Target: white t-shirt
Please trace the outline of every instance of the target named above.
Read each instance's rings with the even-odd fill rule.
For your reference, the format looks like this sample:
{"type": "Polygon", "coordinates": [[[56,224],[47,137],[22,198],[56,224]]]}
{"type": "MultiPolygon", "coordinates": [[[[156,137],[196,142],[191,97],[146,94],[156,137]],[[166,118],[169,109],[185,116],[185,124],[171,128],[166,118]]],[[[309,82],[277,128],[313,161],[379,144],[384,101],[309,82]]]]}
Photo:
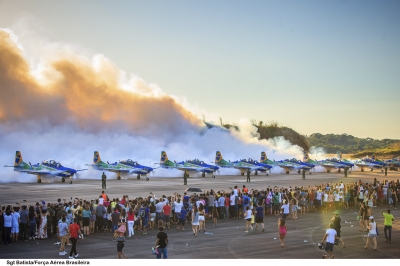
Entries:
{"type": "Polygon", "coordinates": [[[285,205],[282,205],[281,209],[283,209],[283,214],[289,214],[289,205],[287,204],[283,204],[285,205]]]}
{"type": "Polygon", "coordinates": [[[99,201],[99,205],[104,205],[104,199],[103,198],[99,198],[98,203],[99,201]]]}
{"type": "Polygon", "coordinates": [[[324,195],[324,202],[328,202],[328,195],[326,192],[324,195]]]}
{"type": "Polygon", "coordinates": [[[369,225],[371,229],[369,230],[369,234],[376,234],[377,233],[376,230],[376,222],[373,222],[369,223],[369,225]]]}
{"type": "Polygon", "coordinates": [[[245,219],[251,219],[252,213],[253,212],[249,209],[250,210],[246,210],[246,215],[245,219]]]}
{"type": "Polygon", "coordinates": [[[326,230],[326,234],[328,235],[326,241],[327,242],[333,244],[334,244],[335,240],[335,235],[337,234],[336,230],[335,230],[331,228],[326,230]]]}
{"type": "Polygon", "coordinates": [[[180,213],[183,205],[183,202],[182,201],[179,203],[175,201],[174,203],[175,207],[175,212],[180,213]]]}
{"type": "Polygon", "coordinates": [[[236,196],[232,195],[230,197],[230,205],[233,206],[235,205],[235,197],[236,196]]]}
{"type": "Polygon", "coordinates": [[[335,201],[339,201],[340,200],[339,197],[339,193],[335,193],[334,195],[334,199],[335,201]]]}
{"type": "Polygon", "coordinates": [[[164,202],[160,202],[156,204],[156,211],[157,213],[161,213],[164,205],[166,204],[164,202]]]}

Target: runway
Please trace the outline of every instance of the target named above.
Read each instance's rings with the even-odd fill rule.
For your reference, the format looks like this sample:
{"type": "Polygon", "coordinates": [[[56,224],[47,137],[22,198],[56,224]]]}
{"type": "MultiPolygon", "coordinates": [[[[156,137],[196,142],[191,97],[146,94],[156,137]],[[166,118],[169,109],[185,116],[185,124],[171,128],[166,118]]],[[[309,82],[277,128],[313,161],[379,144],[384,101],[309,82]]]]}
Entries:
{"type": "MultiPolygon", "coordinates": [[[[206,221],[207,232],[212,234],[199,233],[198,237],[193,237],[190,224],[186,223],[185,232],[174,229],[166,231],[169,239],[168,253],[171,259],[292,259],[299,258],[306,259],[321,258],[325,253],[316,246],[322,239],[333,214],[309,213],[303,215],[298,214],[297,221],[288,220],[288,233],[285,239],[285,248],[280,247],[276,218],[268,216],[264,220],[266,229],[264,233],[259,230],[252,233],[245,233],[245,220],[219,220],[215,227],[210,219],[206,221]]],[[[298,173],[251,176],[251,183],[246,182],[246,176],[216,176],[215,180],[209,176],[188,178],[188,186],[183,186],[183,178],[152,178],[148,181],[143,178],[137,181],[136,177],[119,180],[108,178],[106,193],[110,198],[120,197],[127,194],[131,199],[139,196],[146,197],[151,191],[158,197],[164,195],[168,196],[176,192],[182,193],[188,187],[198,187],[204,190],[228,190],[236,185],[240,188],[244,185],[250,189],[264,189],[268,187],[306,186],[325,183],[342,181],[346,184],[360,180],[370,183],[376,177],[379,181],[400,179],[399,172],[389,172],[386,178],[382,172],[373,172],[352,172],[345,179],[342,173],[327,173],[315,172],[303,181],[298,173]]],[[[339,210],[342,221],[342,235],[347,247],[343,248],[339,245],[334,247],[335,259],[400,258],[398,245],[400,241],[400,210],[392,210],[395,220],[393,224],[392,243],[384,243],[383,218],[381,211],[385,208],[380,206],[372,208],[379,230],[378,251],[373,251],[371,246],[367,251],[363,248],[365,244],[365,232],[359,232],[359,224],[356,218],[358,210],[339,210]]],[[[102,192],[100,176],[98,180],[88,180],[74,179],[73,184],[62,183],[57,179],[51,182],[45,179],[40,183],[18,183],[0,184],[0,205],[20,203],[25,199],[32,204],[42,200],[49,202],[56,202],[57,198],[65,199],[78,198],[89,200],[98,198],[102,192]]],[[[58,256],[59,246],[54,244],[58,239],[52,238],[47,240],[19,242],[0,247],[0,259],[65,259],[69,256],[58,256]]],[[[116,243],[111,240],[111,233],[97,233],[85,238],[77,247],[80,259],[117,259],[116,243]]],[[[154,259],[150,249],[155,243],[158,230],[150,230],[147,235],[135,233],[135,237],[127,238],[124,250],[129,259],[154,259]]]]}

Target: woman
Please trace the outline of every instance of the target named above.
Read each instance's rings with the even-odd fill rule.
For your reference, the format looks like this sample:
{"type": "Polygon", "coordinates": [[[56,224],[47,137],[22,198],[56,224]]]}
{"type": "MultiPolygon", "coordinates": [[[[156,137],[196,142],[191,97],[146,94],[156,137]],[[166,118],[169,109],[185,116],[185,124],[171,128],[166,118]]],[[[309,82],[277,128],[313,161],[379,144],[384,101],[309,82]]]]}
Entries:
{"type": "Polygon", "coordinates": [[[127,258],[127,257],[122,250],[123,250],[125,242],[125,238],[124,237],[126,230],[126,228],[125,219],[122,219],[117,230],[117,246],[118,257],[120,260],[122,255],[126,260],[127,258]]]}
{"type": "Polygon", "coordinates": [[[96,216],[95,209],[93,209],[92,212],[90,220],[89,229],[91,234],[92,234],[96,233],[94,232],[95,230],[96,216]]]}
{"type": "Polygon", "coordinates": [[[204,232],[206,232],[205,219],[205,207],[204,209],[203,204],[200,204],[199,209],[199,231],[204,230],[204,232]]]}
{"type": "Polygon", "coordinates": [[[40,214],[40,222],[38,234],[37,238],[40,239],[46,239],[47,237],[47,210],[42,210],[40,214]]]}
{"type": "Polygon", "coordinates": [[[370,216],[369,219],[370,221],[367,227],[369,230],[368,236],[367,238],[366,244],[364,247],[366,250],[367,248],[371,237],[373,239],[374,245],[374,250],[377,250],[377,239],[376,241],[377,234],[376,227],[376,223],[373,216],[370,216]]]}
{"type": "Polygon", "coordinates": [[[4,243],[7,245],[11,244],[11,234],[13,218],[13,213],[11,212],[11,208],[7,208],[5,213],[3,214],[4,220],[4,243]]]}
{"type": "Polygon", "coordinates": [[[215,226],[216,224],[217,226],[218,215],[219,217],[217,209],[215,206],[212,210],[212,218],[215,226]]]}
{"type": "Polygon", "coordinates": [[[90,224],[91,212],[87,203],[85,206],[85,208],[82,213],[83,227],[84,232],[84,236],[89,236],[90,234],[90,224]]]}
{"type": "Polygon", "coordinates": [[[120,219],[120,222],[122,222],[122,220],[126,221],[127,220],[127,216],[125,208],[122,208],[119,219],[120,219]]]}
{"type": "Polygon", "coordinates": [[[246,210],[244,216],[245,216],[246,224],[246,231],[244,232],[249,233],[248,228],[250,228],[250,232],[253,232],[254,231],[252,225],[251,226],[252,214],[252,209],[251,211],[250,206],[246,206],[246,210]]]}
{"type": "Polygon", "coordinates": [[[287,229],[285,221],[285,219],[281,218],[278,221],[278,225],[279,237],[281,244],[282,249],[284,246],[284,239],[287,233],[287,229]]]}
{"type": "Polygon", "coordinates": [[[111,219],[112,212],[112,208],[110,204],[107,208],[107,215],[106,213],[107,221],[107,230],[110,232],[112,232],[112,217],[111,219]]]}
{"type": "Polygon", "coordinates": [[[367,207],[364,202],[363,204],[362,202],[359,213],[360,221],[360,227],[359,231],[362,232],[364,227],[366,227],[365,225],[366,221],[368,221],[367,211],[367,207]]]}
{"type": "Polygon", "coordinates": [[[199,230],[199,210],[197,208],[196,204],[193,204],[192,215],[191,214],[192,220],[192,229],[194,234],[192,235],[195,237],[197,237],[197,234],[199,230]]]}
{"type": "Polygon", "coordinates": [[[148,229],[153,229],[155,228],[156,212],[156,207],[154,203],[155,202],[151,202],[149,209],[150,209],[150,228],[148,229]]]}
{"type": "Polygon", "coordinates": [[[134,225],[135,217],[134,212],[132,207],[131,207],[128,212],[127,218],[128,224],[128,237],[132,237],[134,234],[134,225]]]}
{"type": "Polygon", "coordinates": [[[29,221],[29,237],[30,241],[31,239],[35,240],[36,234],[36,229],[37,225],[36,224],[37,216],[36,211],[35,211],[33,206],[30,206],[29,209],[28,217],[29,221]]]}

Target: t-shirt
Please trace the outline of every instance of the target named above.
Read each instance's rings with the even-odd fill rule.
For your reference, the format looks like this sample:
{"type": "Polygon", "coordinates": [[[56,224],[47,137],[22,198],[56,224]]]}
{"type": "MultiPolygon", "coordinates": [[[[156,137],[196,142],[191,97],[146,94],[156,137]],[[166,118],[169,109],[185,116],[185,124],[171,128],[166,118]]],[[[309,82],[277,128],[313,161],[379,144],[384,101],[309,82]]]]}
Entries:
{"type": "Polygon", "coordinates": [[[162,210],[164,205],[166,204],[164,202],[160,202],[156,204],[156,211],[157,213],[161,213],[162,210]]]}
{"type": "Polygon", "coordinates": [[[392,214],[384,213],[383,214],[385,220],[384,221],[384,225],[387,226],[392,226],[392,221],[394,218],[392,214]]]}
{"type": "Polygon", "coordinates": [[[178,202],[173,203],[175,204],[175,212],[177,213],[181,212],[181,210],[183,206],[183,202],[178,203],[178,202]]]}
{"type": "Polygon", "coordinates": [[[166,233],[164,232],[159,232],[157,235],[157,239],[159,239],[158,244],[160,249],[161,248],[165,248],[167,245],[167,240],[168,238],[166,233]]]}
{"type": "Polygon", "coordinates": [[[333,244],[335,243],[335,235],[337,234],[336,230],[335,230],[331,228],[326,230],[327,237],[326,242],[333,244]]]}
{"type": "Polygon", "coordinates": [[[68,231],[68,224],[66,222],[62,222],[58,224],[60,235],[61,236],[66,236],[66,235],[68,231]]]}
{"type": "Polygon", "coordinates": [[[69,228],[70,232],[70,237],[73,238],[78,238],[78,233],[80,230],[80,226],[78,224],[74,223],[72,224],[71,224],[69,228]]]}
{"type": "Polygon", "coordinates": [[[230,204],[231,206],[235,205],[235,196],[233,195],[231,195],[230,200],[230,204]]]}
{"type": "Polygon", "coordinates": [[[281,208],[283,209],[283,213],[285,214],[289,214],[289,205],[288,204],[284,204],[284,206],[283,204],[281,208]]]}
{"type": "Polygon", "coordinates": [[[263,218],[264,216],[263,211],[264,211],[263,207],[260,206],[256,208],[256,217],[259,218],[263,218]]]}
{"type": "Polygon", "coordinates": [[[253,212],[249,209],[250,210],[246,210],[246,215],[245,219],[251,219],[252,213],[253,212]]]}
{"type": "Polygon", "coordinates": [[[171,210],[171,206],[169,205],[164,205],[163,208],[164,216],[170,216],[171,210]]]}
{"type": "Polygon", "coordinates": [[[22,210],[19,212],[20,216],[20,222],[24,224],[28,222],[28,210],[22,210]]]}
{"type": "Polygon", "coordinates": [[[187,211],[186,209],[181,209],[180,213],[180,217],[179,218],[183,220],[186,219],[187,211]]]}

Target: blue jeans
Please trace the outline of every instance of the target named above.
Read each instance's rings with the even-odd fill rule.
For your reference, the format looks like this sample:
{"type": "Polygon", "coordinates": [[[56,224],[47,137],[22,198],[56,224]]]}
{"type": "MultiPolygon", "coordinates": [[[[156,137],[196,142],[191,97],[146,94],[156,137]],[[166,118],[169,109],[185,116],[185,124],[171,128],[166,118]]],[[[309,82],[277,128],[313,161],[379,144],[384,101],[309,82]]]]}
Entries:
{"type": "Polygon", "coordinates": [[[157,259],[161,259],[161,254],[163,254],[163,258],[165,259],[169,258],[168,257],[167,247],[163,248],[158,248],[158,252],[159,252],[157,256],[157,259]]]}

